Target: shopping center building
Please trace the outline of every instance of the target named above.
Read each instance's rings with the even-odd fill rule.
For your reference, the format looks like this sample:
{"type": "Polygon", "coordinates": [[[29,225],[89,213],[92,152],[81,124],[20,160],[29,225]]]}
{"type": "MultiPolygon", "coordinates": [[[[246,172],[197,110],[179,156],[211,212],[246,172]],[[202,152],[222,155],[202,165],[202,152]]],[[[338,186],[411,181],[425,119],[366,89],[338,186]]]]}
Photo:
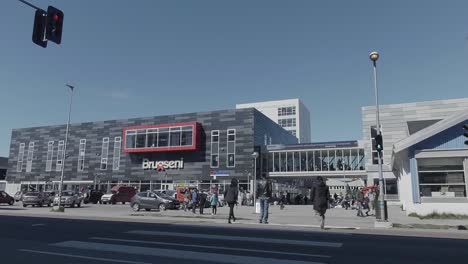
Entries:
{"type": "Polygon", "coordinates": [[[64,165],[64,189],[81,190],[91,187],[107,190],[116,185],[130,185],[142,190],[172,189],[176,186],[190,186],[208,190],[212,184],[218,184],[221,190],[234,178],[238,179],[241,187],[247,188],[247,181],[254,168],[252,153],[256,151],[261,155],[256,159],[259,174],[267,144],[290,144],[297,143],[297,139],[290,133],[255,109],[250,108],[176,115],[71,124],[66,151],[66,159],[62,160],[65,144],[65,125],[14,129],[12,132],[7,179],[8,183],[7,191],[13,193],[18,190],[41,190],[58,189],[62,167],[64,165]]]}

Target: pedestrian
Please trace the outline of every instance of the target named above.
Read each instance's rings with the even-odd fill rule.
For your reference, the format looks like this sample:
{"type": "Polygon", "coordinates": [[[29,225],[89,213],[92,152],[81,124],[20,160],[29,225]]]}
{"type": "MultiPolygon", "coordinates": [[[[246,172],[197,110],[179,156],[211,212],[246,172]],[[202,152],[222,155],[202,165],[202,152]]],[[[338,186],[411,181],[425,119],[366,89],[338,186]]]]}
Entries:
{"type": "Polygon", "coordinates": [[[308,198],[306,194],[304,197],[304,204],[307,205],[308,203],[308,198]]]}
{"type": "Polygon", "coordinates": [[[361,217],[365,216],[364,215],[362,211],[362,208],[364,200],[364,195],[362,191],[362,188],[360,188],[357,193],[356,196],[356,202],[357,216],[361,217]]]}
{"type": "Polygon", "coordinates": [[[272,184],[270,180],[265,177],[267,176],[262,176],[262,179],[258,181],[257,185],[256,196],[260,203],[260,216],[259,223],[268,224],[269,207],[269,203],[272,196],[272,184]]]}
{"type": "Polygon", "coordinates": [[[218,198],[218,194],[216,193],[215,193],[211,196],[210,201],[210,202],[212,209],[212,215],[216,215],[217,213],[218,198]]]}
{"type": "Polygon", "coordinates": [[[238,187],[237,180],[232,178],[230,186],[225,190],[224,197],[225,200],[228,204],[230,209],[229,214],[228,223],[231,224],[231,219],[232,219],[234,223],[236,219],[234,215],[234,207],[237,203],[238,195],[238,187]]]}
{"type": "Polygon", "coordinates": [[[194,215],[196,212],[196,208],[198,204],[198,199],[199,199],[198,195],[198,191],[199,190],[195,189],[194,190],[192,193],[192,211],[194,215]]]}
{"type": "Polygon", "coordinates": [[[188,208],[189,204],[191,200],[192,199],[190,190],[189,189],[185,189],[184,198],[183,205],[184,203],[184,211],[186,212],[188,208]]]}
{"type": "Polygon", "coordinates": [[[200,215],[203,215],[204,213],[204,209],[206,202],[207,198],[207,194],[203,191],[199,194],[199,207],[200,215]]]}
{"type": "Polygon", "coordinates": [[[375,194],[373,189],[372,188],[368,194],[369,204],[369,209],[368,213],[370,210],[371,214],[371,215],[375,215],[375,194]]]}
{"type": "Polygon", "coordinates": [[[327,187],[322,177],[318,175],[317,180],[317,181],[313,188],[312,187],[311,200],[313,205],[313,209],[314,209],[316,214],[319,218],[320,222],[320,228],[324,230],[325,222],[325,213],[328,207],[329,199],[330,195],[328,185],[327,187]]]}
{"type": "Polygon", "coordinates": [[[286,201],[286,200],[285,196],[283,192],[281,192],[280,195],[280,209],[282,210],[284,209],[284,205],[286,201]]]}

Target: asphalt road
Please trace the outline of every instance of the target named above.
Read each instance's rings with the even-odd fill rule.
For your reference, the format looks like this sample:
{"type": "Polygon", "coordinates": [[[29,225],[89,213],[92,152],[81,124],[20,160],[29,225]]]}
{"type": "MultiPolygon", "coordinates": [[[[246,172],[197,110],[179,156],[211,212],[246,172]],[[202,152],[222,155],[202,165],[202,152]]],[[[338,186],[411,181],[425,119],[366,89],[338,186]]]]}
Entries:
{"type": "Polygon", "coordinates": [[[38,263],[59,264],[70,263],[83,264],[126,263],[133,264],[156,263],[237,263],[273,264],[280,263],[365,263],[369,262],[390,263],[463,263],[468,257],[468,240],[368,235],[319,231],[301,231],[242,228],[236,225],[218,226],[214,227],[195,225],[131,223],[11,216],[0,216],[0,250],[2,263],[38,263]]]}

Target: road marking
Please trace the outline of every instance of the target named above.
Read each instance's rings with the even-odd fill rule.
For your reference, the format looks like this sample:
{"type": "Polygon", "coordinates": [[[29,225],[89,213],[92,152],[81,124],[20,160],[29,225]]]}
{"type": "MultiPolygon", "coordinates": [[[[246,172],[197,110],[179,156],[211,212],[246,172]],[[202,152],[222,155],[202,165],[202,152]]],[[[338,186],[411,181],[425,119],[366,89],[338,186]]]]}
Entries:
{"type": "Polygon", "coordinates": [[[245,241],[265,243],[281,244],[285,244],[305,246],[313,246],[330,247],[337,248],[342,247],[343,243],[314,241],[302,240],[274,239],[266,238],[250,237],[232,236],[212,235],[189,233],[166,232],[156,231],[132,230],[125,233],[132,234],[144,235],[159,236],[180,237],[189,238],[187,237],[195,238],[216,239],[220,240],[241,241],[245,241]]]}
{"type": "MultiPolygon", "coordinates": [[[[321,226],[317,225],[311,225],[293,224],[280,224],[270,223],[267,225],[276,226],[283,226],[302,227],[307,227],[318,228],[321,226]]],[[[337,226],[325,226],[325,229],[360,229],[359,227],[355,227],[337,226]]],[[[251,223],[247,222],[245,223],[237,222],[234,224],[242,224],[259,225],[263,225],[265,224],[255,223],[251,223]]]]}
{"type": "Polygon", "coordinates": [[[42,251],[25,249],[19,249],[19,251],[34,253],[40,254],[51,255],[68,257],[86,259],[103,261],[107,262],[118,263],[137,264],[152,264],[152,263],[133,261],[129,261],[114,259],[101,258],[95,257],[91,257],[79,255],[67,254],[55,252],[42,251]]]}
{"type": "Polygon", "coordinates": [[[217,249],[228,250],[243,251],[247,252],[268,253],[296,256],[312,257],[327,258],[331,258],[331,256],[325,255],[314,254],[294,253],[280,252],[276,251],[264,250],[257,250],[241,248],[231,247],[209,246],[196,245],[179,243],[157,242],[152,241],[136,240],[119,239],[99,237],[92,237],[89,239],[98,240],[113,241],[122,242],[137,243],[141,243],[159,245],[168,245],[180,247],[181,246],[185,246],[197,248],[217,249]]]}
{"type": "Polygon", "coordinates": [[[39,226],[44,226],[47,224],[32,224],[32,227],[39,226]]]}
{"type": "Polygon", "coordinates": [[[197,260],[197,262],[203,262],[230,263],[234,264],[243,263],[270,264],[282,264],[286,263],[291,264],[326,264],[320,262],[298,261],[294,260],[278,259],[258,257],[241,256],[226,254],[190,251],[186,250],[179,250],[158,248],[144,247],[131,246],[115,244],[98,243],[78,241],[66,241],[62,242],[56,243],[50,245],[59,247],[99,251],[124,253],[129,254],[154,256],[175,259],[197,260]]]}

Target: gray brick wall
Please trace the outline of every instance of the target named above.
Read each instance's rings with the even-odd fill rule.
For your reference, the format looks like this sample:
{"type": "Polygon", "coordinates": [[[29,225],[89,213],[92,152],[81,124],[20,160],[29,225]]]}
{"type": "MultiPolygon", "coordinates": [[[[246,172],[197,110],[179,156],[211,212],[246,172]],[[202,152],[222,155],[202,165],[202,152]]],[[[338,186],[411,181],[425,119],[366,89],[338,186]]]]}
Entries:
{"type": "MultiPolygon", "coordinates": [[[[184,160],[184,168],[180,170],[167,170],[168,179],[181,180],[211,180],[210,171],[215,170],[229,171],[230,176],[245,177],[245,171],[252,171],[253,167],[251,155],[254,149],[254,127],[268,129],[269,133],[273,135],[275,142],[287,143],[294,137],[270,120],[254,109],[245,109],[227,110],[208,112],[140,118],[81,123],[71,125],[67,147],[67,160],[65,161],[64,180],[69,181],[93,181],[97,172],[99,180],[146,180],[144,181],[161,179],[162,175],[153,170],[143,170],[141,166],[143,158],[154,160],[184,160]],[[194,121],[201,123],[202,129],[201,147],[198,151],[161,152],[138,154],[121,153],[119,171],[113,171],[112,166],[114,147],[114,137],[122,136],[124,127],[183,122],[194,121]],[[220,149],[219,168],[210,169],[210,154],[211,130],[220,130],[220,149]],[[227,168],[227,129],[236,129],[236,168],[227,168]],[[108,170],[100,170],[102,139],[109,136],[108,170]],[[83,172],[77,172],[78,156],[78,151],[80,139],[86,139],[85,167],[83,172]],[[254,115],[262,117],[254,119],[254,115]]],[[[59,140],[64,140],[66,125],[51,126],[15,129],[12,132],[8,166],[7,181],[18,183],[22,181],[52,181],[59,180],[60,172],[56,172],[57,149],[59,140]],[[47,143],[54,140],[54,151],[52,171],[46,173],[47,143]],[[32,172],[26,172],[26,163],[27,151],[29,142],[35,142],[32,172]],[[20,142],[26,145],[22,172],[16,172],[20,142]]],[[[263,141],[258,143],[263,145],[263,141]]]]}

